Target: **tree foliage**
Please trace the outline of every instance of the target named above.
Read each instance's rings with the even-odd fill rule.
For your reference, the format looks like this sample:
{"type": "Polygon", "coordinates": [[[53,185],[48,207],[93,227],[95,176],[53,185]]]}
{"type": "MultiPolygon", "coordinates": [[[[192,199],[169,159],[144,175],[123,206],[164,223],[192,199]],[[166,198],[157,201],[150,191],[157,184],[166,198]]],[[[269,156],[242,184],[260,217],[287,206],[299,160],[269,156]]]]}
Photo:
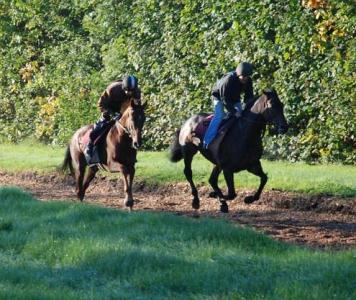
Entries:
{"type": "Polygon", "coordinates": [[[30,135],[48,143],[66,143],[75,130],[82,125],[95,121],[98,116],[96,102],[102,91],[109,82],[129,73],[137,74],[143,91],[143,100],[148,103],[145,144],[148,149],[161,149],[167,147],[173,133],[190,114],[202,111],[211,111],[210,92],[214,83],[222,74],[235,68],[240,61],[247,60],[255,65],[254,79],[257,95],[266,87],[275,87],[285,105],[287,117],[291,125],[289,134],[282,137],[269,136],[265,142],[268,157],[295,160],[356,163],[355,40],[355,12],[352,0],[338,1],[318,0],[314,1],[240,0],[208,1],[108,0],[10,0],[0,3],[0,137],[17,142],[30,135]]]}

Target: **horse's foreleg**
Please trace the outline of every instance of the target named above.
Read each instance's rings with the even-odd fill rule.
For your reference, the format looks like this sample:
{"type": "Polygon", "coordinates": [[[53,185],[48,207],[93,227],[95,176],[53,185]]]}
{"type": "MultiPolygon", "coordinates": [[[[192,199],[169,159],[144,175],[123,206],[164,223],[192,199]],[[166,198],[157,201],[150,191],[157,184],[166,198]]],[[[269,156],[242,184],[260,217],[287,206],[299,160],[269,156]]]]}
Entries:
{"type": "Polygon", "coordinates": [[[268,179],[267,175],[263,170],[260,161],[258,161],[258,162],[247,169],[247,171],[255,175],[260,177],[260,184],[258,189],[254,195],[245,197],[244,202],[247,204],[249,204],[255,201],[259,200],[261,193],[268,179]]]}
{"type": "Polygon", "coordinates": [[[185,147],[185,149],[183,149],[184,165],[184,174],[186,178],[190,185],[192,194],[193,196],[192,204],[192,208],[197,209],[199,209],[200,205],[200,201],[198,196],[198,192],[195,185],[193,181],[192,169],[191,166],[193,157],[197,151],[192,149],[189,149],[185,147]]]}
{"type": "Polygon", "coordinates": [[[225,179],[228,189],[228,195],[225,197],[218,197],[218,198],[220,202],[220,211],[224,213],[228,213],[228,206],[226,202],[227,199],[231,200],[235,198],[236,196],[234,185],[234,182],[233,173],[231,170],[227,169],[223,169],[223,171],[225,179]]]}
{"type": "Polygon", "coordinates": [[[130,209],[131,210],[132,210],[134,203],[132,192],[132,188],[133,180],[135,172],[135,168],[133,167],[124,167],[122,171],[124,179],[124,191],[126,195],[124,201],[124,205],[130,209]]]}
{"type": "Polygon", "coordinates": [[[209,182],[212,188],[213,188],[213,193],[212,191],[209,195],[209,197],[216,198],[218,197],[223,198],[222,192],[218,186],[218,179],[220,172],[221,174],[221,169],[219,166],[215,165],[213,169],[209,178],[209,182]]]}
{"type": "Polygon", "coordinates": [[[233,200],[236,196],[236,194],[234,184],[234,172],[229,169],[224,169],[223,171],[224,175],[228,190],[228,193],[226,197],[224,197],[228,200],[233,200]]]}

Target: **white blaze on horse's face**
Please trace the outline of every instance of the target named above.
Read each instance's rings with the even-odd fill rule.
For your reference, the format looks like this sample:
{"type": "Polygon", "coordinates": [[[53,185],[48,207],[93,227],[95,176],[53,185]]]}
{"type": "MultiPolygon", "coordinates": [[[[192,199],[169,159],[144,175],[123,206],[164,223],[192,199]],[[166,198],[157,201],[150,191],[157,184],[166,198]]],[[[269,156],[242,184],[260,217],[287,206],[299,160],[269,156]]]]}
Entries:
{"type": "Polygon", "coordinates": [[[145,120],[144,109],[143,111],[143,106],[132,103],[132,105],[130,109],[130,120],[129,129],[132,141],[132,147],[137,150],[141,145],[141,141],[142,139],[141,135],[143,126],[145,120]]]}

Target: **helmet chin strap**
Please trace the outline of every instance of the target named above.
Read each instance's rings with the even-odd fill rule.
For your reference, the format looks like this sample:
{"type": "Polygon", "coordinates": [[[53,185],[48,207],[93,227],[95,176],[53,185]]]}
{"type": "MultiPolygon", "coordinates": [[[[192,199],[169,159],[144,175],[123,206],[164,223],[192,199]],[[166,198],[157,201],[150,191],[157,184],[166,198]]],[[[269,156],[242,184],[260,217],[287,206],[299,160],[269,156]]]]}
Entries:
{"type": "Polygon", "coordinates": [[[129,97],[133,96],[132,95],[132,92],[130,91],[125,90],[125,95],[129,97]]]}

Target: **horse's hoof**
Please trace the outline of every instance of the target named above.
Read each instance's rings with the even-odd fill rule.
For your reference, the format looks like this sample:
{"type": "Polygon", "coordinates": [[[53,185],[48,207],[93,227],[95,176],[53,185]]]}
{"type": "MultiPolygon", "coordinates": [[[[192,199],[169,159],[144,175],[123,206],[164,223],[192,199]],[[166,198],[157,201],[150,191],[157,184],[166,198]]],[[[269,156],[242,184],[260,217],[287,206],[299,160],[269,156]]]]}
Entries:
{"type": "Polygon", "coordinates": [[[126,200],[124,204],[125,206],[130,208],[131,211],[134,204],[134,201],[132,200],[126,200]]]}
{"type": "Polygon", "coordinates": [[[253,196],[247,196],[246,198],[245,196],[244,203],[246,204],[250,204],[259,199],[255,199],[255,197],[253,196]]]}
{"type": "Polygon", "coordinates": [[[225,202],[224,204],[221,204],[220,207],[220,211],[223,213],[228,213],[229,211],[228,206],[225,202]]]}
{"type": "Polygon", "coordinates": [[[228,200],[232,200],[236,198],[237,194],[236,193],[234,194],[229,195],[229,194],[225,196],[224,195],[224,199],[228,200]]]}
{"type": "Polygon", "coordinates": [[[192,204],[192,208],[195,209],[199,209],[200,207],[200,202],[198,201],[193,201],[192,204]]]}
{"type": "Polygon", "coordinates": [[[213,191],[209,193],[209,197],[212,198],[217,198],[218,196],[218,194],[214,191],[213,191]]]}

